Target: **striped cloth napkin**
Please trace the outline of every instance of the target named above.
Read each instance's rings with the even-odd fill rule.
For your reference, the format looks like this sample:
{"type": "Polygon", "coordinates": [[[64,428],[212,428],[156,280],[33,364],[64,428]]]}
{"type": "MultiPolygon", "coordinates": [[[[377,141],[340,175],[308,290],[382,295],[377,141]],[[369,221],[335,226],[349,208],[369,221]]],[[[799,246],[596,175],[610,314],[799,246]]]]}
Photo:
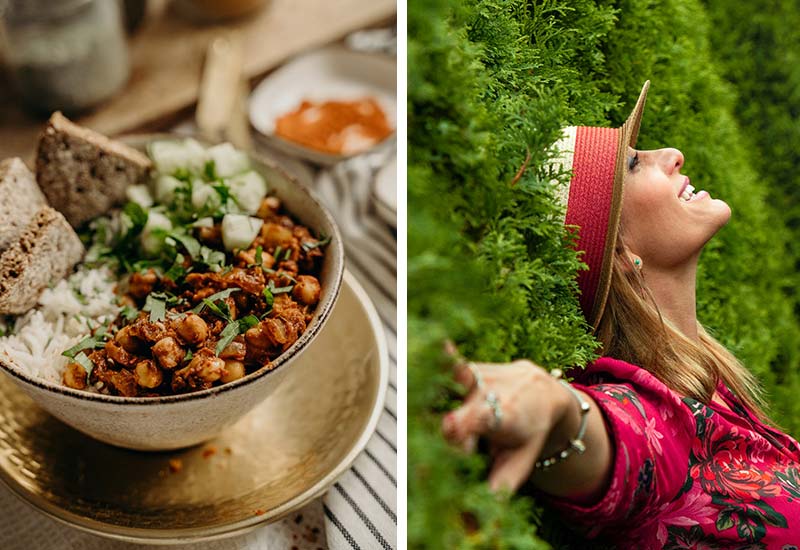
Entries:
{"type": "Polygon", "coordinates": [[[373,549],[393,549],[397,547],[397,392],[396,281],[397,265],[395,232],[379,218],[371,204],[370,195],[376,172],[394,154],[393,150],[356,157],[319,173],[314,182],[315,189],[336,218],[342,232],[347,258],[347,268],[360,282],[373,302],[382,320],[388,345],[391,370],[384,409],[379,421],[376,432],[354,464],[333,486],[322,500],[328,544],[332,550],[373,549]]]}

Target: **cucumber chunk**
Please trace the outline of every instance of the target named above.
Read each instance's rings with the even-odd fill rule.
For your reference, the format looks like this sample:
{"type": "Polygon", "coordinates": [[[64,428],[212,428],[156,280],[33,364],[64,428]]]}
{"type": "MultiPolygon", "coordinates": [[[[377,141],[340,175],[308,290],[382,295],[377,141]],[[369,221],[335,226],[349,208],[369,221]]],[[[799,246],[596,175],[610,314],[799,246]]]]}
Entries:
{"type": "Polygon", "coordinates": [[[227,178],[245,172],[250,169],[250,164],[248,155],[242,151],[236,150],[232,144],[228,143],[222,143],[207,149],[207,154],[210,160],[214,160],[216,176],[223,178],[227,178]]]}
{"type": "Polygon", "coordinates": [[[155,255],[162,249],[167,234],[172,228],[172,223],[165,215],[159,212],[151,210],[148,214],[148,220],[144,227],[140,236],[142,250],[149,255],[155,255]]]}
{"type": "Polygon", "coordinates": [[[267,185],[261,175],[254,171],[250,171],[233,177],[226,182],[231,191],[231,194],[238,205],[242,210],[248,214],[254,214],[258,211],[261,201],[266,195],[268,190],[267,185]]]}
{"type": "Polygon", "coordinates": [[[263,224],[263,219],[237,214],[226,214],[223,218],[221,226],[221,230],[223,243],[227,251],[231,251],[236,248],[243,249],[248,248],[259,232],[263,224]]]}
{"type": "Polygon", "coordinates": [[[193,139],[189,138],[184,140],[169,140],[152,142],[148,147],[148,153],[160,173],[171,175],[180,169],[188,170],[193,173],[202,173],[208,158],[207,152],[200,143],[193,139]]]}

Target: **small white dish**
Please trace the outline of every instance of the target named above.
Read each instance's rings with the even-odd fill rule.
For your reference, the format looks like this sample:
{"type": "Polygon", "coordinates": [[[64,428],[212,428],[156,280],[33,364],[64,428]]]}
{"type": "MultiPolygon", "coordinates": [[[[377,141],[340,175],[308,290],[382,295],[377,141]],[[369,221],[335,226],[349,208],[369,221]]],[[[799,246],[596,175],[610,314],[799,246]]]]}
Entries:
{"type": "Polygon", "coordinates": [[[397,163],[395,154],[378,172],[375,178],[372,191],[372,201],[379,216],[387,223],[393,227],[397,228],[397,163]]]}
{"type": "MultiPolygon", "coordinates": [[[[351,51],[337,45],[302,55],[292,60],[269,75],[257,85],[249,99],[249,117],[252,125],[267,144],[283,152],[323,165],[331,165],[356,155],[336,155],[315,150],[281,138],[275,135],[276,120],[281,116],[298,108],[303,100],[318,102],[333,100],[353,100],[369,97],[374,98],[383,110],[391,126],[396,129],[397,125],[396,75],[397,67],[395,59],[382,55],[351,51]]],[[[377,150],[395,142],[396,133],[392,133],[388,138],[370,148],[355,154],[361,154],[377,150]]]]}

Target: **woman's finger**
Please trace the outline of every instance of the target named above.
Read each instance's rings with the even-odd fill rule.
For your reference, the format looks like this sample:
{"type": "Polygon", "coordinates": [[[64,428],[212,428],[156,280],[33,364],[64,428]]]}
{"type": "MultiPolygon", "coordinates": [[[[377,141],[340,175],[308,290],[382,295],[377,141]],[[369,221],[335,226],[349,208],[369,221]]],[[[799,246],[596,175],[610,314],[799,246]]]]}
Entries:
{"type": "Polygon", "coordinates": [[[470,436],[478,437],[491,431],[494,418],[491,410],[483,398],[474,393],[461,407],[445,416],[445,434],[451,442],[461,444],[470,436]]]}
{"type": "Polygon", "coordinates": [[[527,442],[524,446],[511,448],[501,451],[497,454],[489,475],[489,486],[492,491],[508,490],[514,492],[529,478],[533,470],[535,462],[541,449],[542,442],[538,438],[527,442]]]}
{"type": "Polygon", "coordinates": [[[475,388],[479,388],[482,384],[482,378],[478,369],[474,363],[464,362],[462,363],[456,363],[453,368],[454,370],[454,377],[457,382],[466,388],[469,393],[475,388]]]}
{"type": "Polygon", "coordinates": [[[444,342],[444,353],[453,359],[453,371],[455,380],[462,385],[470,392],[478,385],[480,376],[472,363],[468,362],[459,352],[454,343],[449,339],[444,342]]]}

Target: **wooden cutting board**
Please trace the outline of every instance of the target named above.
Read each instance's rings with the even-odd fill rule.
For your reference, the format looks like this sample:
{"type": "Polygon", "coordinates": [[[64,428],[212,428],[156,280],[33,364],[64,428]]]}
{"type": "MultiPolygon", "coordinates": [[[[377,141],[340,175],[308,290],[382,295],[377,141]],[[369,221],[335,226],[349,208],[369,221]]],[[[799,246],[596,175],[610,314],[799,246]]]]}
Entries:
{"type": "MultiPolygon", "coordinates": [[[[146,21],[130,41],[132,70],[130,80],[121,92],[94,111],[78,118],[77,122],[109,135],[115,135],[127,132],[163,128],[193,107],[197,99],[204,54],[210,41],[222,33],[238,30],[243,34],[245,56],[244,75],[253,81],[296,54],[337,40],[355,30],[390,21],[396,12],[396,0],[268,0],[263,10],[248,18],[224,25],[198,25],[173,14],[165,0],[152,0],[146,21]]],[[[47,117],[37,118],[23,111],[14,97],[4,74],[0,72],[0,159],[18,155],[31,164],[38,135],[47,117]]]]}

